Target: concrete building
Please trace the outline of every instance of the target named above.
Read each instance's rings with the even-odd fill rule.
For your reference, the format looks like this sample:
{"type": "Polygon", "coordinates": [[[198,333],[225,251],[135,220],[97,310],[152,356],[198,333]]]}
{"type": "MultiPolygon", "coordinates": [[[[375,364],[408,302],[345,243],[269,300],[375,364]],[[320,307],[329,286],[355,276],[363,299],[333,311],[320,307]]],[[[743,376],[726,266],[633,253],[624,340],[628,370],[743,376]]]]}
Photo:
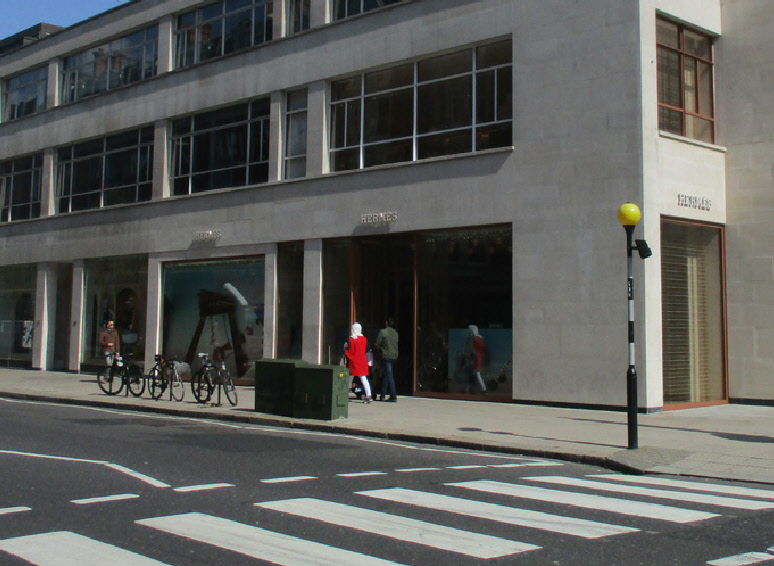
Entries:
{"type": "Polygon", "coordinates": [[[773,403],[774,262],[772,93],[774,7],[764,0],[240,0],[136,0],[0,56],[0,326],[0,355],[7,364],[80,371],[102,362],[96,336],[107,319],[115,319],[126,352],[149,365],[158,351],[194,361],[196,351],[225,350],[232,372],[248,382],[259,357],[301,358],[315,363],[337,363],[351,323],[358,319],[371,341],[388,316],[395,317],[401,342],[396,374],[399,393],[584,406],[621,406],[626,403],[627,321],[625,235],[615,215],[622,202],[637,203],[643,216],[634,234],[653,248],[652,258],[634,261],[635,328],[640,409],[653,410],[732,401],[773,403]],[[475,326],[486,347],[471,338],[475,326]]]}

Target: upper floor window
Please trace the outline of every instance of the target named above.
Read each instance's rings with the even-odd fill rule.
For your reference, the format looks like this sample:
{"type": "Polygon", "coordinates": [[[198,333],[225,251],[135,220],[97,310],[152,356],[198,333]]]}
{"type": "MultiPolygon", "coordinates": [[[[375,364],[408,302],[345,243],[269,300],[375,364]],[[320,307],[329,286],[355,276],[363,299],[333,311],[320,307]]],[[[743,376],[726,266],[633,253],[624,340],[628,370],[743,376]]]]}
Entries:
{"type": "Polygon", "coordinates": [[[268,182],[270,103],[269,97],[251,102],[235,105],[175,120],[172,126],[172,189],[174,195],[184,195],[222,188],[243,186],[268,182]]]}
{"type": "Polygon", "coordinates": [[[2,121],[8,121],[13,120],[42,111],[46,108],[46,100],[48,69],[43,67],[12,78],[7,80],[2,106],[3,110],[2,121]]]}
{"type": "Polygon", "coordinates": [[[657,18],[657,27],[659,128],[663,131],[709,143],[714,143],[713,57],[713,47],[711,37],[665,19],[657,18]]]}
{"type": "Polygon", "coordinates": [[[310,28],[310,0],[287,0],[287,35],[292,35],[310,28]]]}
{"type": "Polygon", "coordinates": [[[332,7],[333,20],[340,20],[373,10],[385,6],[402,2],[402,0],[333,0],[332,7]]]}
{"type": "Polygon", "coordinates": [[[221,0],[180,15],[177,20],[176,43],[176,68],[181,68],[227,54],[253,45],[257,45],[272,39],[272,26],[273,0],[221,0]]]}
{"type": "Polygon", "coordinates": [[[286,101],[285,164],[285,179],[306,177],[307,123],[307,89],[302,89],[287,93],[286,101]]]}
{"type": "Polygon", "coordinates": [[[383,164],[425,159],[431,157],[464,153],[512,145],[512,65],[511,40],[506,40],[333,82],[331,86],[331,105],[330,158],[332,171],[356,169],[383,164]]]}
{"type": "Polygon", "coordinates": [[[132,130],[104,138],[95,139],[57,149],[56,176],[57,212],[64,213],[128,203],[148,201],[152,196],[152,182],[154,127],[148,127],[138,130],[132,130]]]}
{"type": "Polygon", "coordinates": [[[96,94],[125,85],[150,78],[157,73],[158,28],[153,26],[113,41],[70,56],[64,59],[62,82],[62,103],[69,103],[90,95],[96,94]]]}
{"type": "Polygon", "coordinates": [[[0,222],[9,222],[40,217],[41,201],[41,185],[43,154],[36,154],[31,156],[23,157],[8,161],[0,162],[0,222]]]}

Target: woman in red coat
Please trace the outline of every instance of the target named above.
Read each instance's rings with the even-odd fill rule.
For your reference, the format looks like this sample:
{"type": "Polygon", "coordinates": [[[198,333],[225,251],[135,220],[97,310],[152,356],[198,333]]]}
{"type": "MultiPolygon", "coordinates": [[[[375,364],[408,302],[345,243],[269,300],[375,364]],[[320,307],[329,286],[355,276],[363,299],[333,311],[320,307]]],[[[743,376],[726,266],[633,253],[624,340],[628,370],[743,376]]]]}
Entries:
{"type": "Polygon", "coordinates": [[[360,324],[356,322],[352,326],[352,335],[349,337],[348,342],[345,346],[345,355],[347,359],[347,365],[352,379],[359,378],[362,384],[366,403],[371,403],[371,390],[368,378],[369,371],[369,367],[366,355],[368,344],[367,339],[362,334],[362,328],[360,324]]]}

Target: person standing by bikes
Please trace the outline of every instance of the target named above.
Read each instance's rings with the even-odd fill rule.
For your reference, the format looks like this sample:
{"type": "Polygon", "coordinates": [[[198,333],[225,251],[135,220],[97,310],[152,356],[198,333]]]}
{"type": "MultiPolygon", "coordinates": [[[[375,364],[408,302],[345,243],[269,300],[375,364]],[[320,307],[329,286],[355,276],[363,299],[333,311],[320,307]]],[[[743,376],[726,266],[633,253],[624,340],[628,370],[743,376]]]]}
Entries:
{"type": "Polygon", "coordinates": [[[98,343],[102,349],[105,359],[107,367],[112,367],[116,354],[120,353],[120,349],[121,345],[120,341],[120,337],[118,333],[115,329],[113,320],[108,320],[105,327],[100,333],[98,337],[98,343]]]}

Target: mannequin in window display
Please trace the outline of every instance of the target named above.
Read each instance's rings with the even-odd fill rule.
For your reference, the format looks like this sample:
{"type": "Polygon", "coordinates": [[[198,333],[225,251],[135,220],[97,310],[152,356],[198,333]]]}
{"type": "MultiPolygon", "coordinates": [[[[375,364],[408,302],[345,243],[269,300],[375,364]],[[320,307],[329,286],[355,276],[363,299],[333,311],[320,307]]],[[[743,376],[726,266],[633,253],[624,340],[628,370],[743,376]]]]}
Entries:
{"type": "Polygon", "coordinates": [[[479,333],[477,325],[468,325],[469,333],[466,340],[464,353],[464,357],[469,377],[469,386],[468,391],[472,392],[476,383],[482,393],[487,391],[487,387],[482,378],[481,371],[484,361],[486,351],[486,347],[484,339],[479,333]]]}

